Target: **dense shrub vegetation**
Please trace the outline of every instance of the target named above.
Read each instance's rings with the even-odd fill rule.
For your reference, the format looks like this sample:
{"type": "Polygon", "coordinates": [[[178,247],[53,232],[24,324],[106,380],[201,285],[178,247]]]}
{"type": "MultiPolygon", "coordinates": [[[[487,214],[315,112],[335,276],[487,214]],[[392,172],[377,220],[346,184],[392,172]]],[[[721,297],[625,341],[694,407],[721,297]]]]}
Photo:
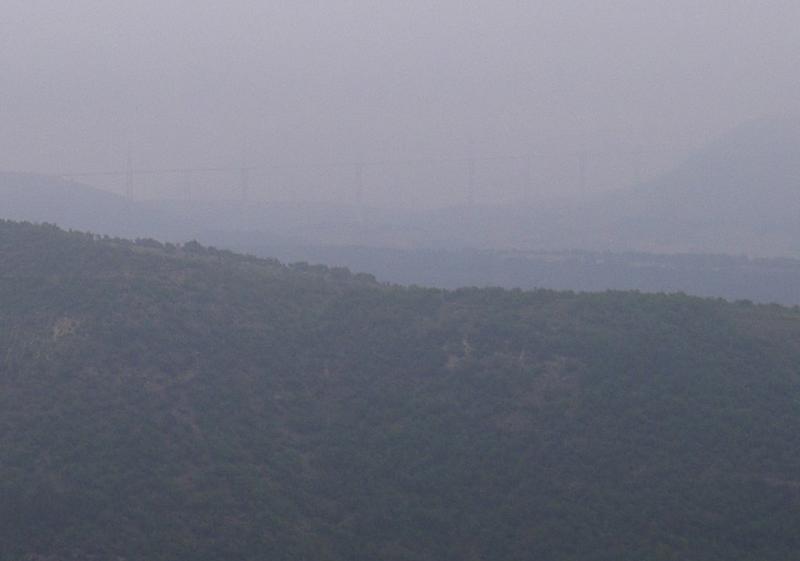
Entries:
{"type": "Polygon", "coordinates": [[[0,559],[188,561],[251,560],[465,560],[638,561],[643,560],[786,561],[800,549],[800,310],[673,295],[585,294],[466,289],[451,291],[387,286],[344,270],[302,264],[289,266],[191,244],[176,246],[102,238],[33,224],[0,223],[0,559]]]}

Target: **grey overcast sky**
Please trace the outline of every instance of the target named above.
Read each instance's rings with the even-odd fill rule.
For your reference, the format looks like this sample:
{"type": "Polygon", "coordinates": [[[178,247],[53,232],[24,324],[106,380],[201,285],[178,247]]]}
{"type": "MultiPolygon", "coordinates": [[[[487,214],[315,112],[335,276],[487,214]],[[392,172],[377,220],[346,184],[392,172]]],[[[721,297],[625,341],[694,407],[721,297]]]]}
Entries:
{"type": "Polygon", "coordinates": [[[22,170],[106,169],[123,166],[128,146],[143,165],[203,165],[246,160],[279,162],[460,156],[468,151],[490,155],[520,153],[533,150],[616,149],[667,145],[688,149],[746,120],[766,115],[797,114],[800,101],[800,3],[796,0],[528,0],[351,1],[185,0],[3,0],[0,12],[0,168],[22,170]]]}

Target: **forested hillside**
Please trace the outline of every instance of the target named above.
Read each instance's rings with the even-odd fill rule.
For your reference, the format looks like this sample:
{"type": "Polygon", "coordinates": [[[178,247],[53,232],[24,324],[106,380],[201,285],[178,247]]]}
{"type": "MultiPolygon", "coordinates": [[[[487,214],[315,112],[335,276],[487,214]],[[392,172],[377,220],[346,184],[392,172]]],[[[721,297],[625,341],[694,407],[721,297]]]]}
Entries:
{"type": "Polygon", "coordinates": [[[442,290],[388,286],[342,269],[278,263],[189,244],[178,246],[103,238],[36,225],[0,221],[0,560],[167,560],[504,561],[541,559],[552,561],[783,561],[796,557],[800,541],[800,310],[681,296],[613,292],[588,294],[490,289],[442,290]]]}

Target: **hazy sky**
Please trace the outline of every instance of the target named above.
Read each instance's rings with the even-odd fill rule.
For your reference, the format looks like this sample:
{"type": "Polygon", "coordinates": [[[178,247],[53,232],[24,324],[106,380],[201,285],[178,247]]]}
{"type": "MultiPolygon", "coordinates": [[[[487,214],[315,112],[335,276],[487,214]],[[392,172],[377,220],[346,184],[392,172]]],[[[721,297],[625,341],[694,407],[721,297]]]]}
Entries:
{"type": "Polygon", "coordinates": [[[68,0],[3,0],[0,15],[0,169],[34,170],[101,169],[123,167],[128,146],[140,166],[203,165],[234,162],[277,162],[390,159],[442,156],[519,154],[532,151],[629,150],[638,146],[689,149],[745,120],[769,114],[797,114],[800,103],[800,3],[795,0],[483,1],[348,1],[68,0]]]}

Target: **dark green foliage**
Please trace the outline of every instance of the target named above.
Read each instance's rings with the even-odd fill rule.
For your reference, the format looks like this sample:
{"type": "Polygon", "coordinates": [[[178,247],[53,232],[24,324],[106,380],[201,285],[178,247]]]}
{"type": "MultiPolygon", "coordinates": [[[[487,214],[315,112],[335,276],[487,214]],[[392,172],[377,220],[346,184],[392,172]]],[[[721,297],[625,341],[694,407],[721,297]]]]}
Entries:
{"type": "Polygon", "coordinates": [[[383,286],[367,275],[305,264],[289,266],[192,244],[178,247],[147,240],[132,242],[61,231],[53,227],[0,222],[0,560],[34,559],[221,560],[630,560],[784,561],[800,550],[800,312],[779,307],[640,293],[584,294],[467,289],[451,291],[383,286]]]}

